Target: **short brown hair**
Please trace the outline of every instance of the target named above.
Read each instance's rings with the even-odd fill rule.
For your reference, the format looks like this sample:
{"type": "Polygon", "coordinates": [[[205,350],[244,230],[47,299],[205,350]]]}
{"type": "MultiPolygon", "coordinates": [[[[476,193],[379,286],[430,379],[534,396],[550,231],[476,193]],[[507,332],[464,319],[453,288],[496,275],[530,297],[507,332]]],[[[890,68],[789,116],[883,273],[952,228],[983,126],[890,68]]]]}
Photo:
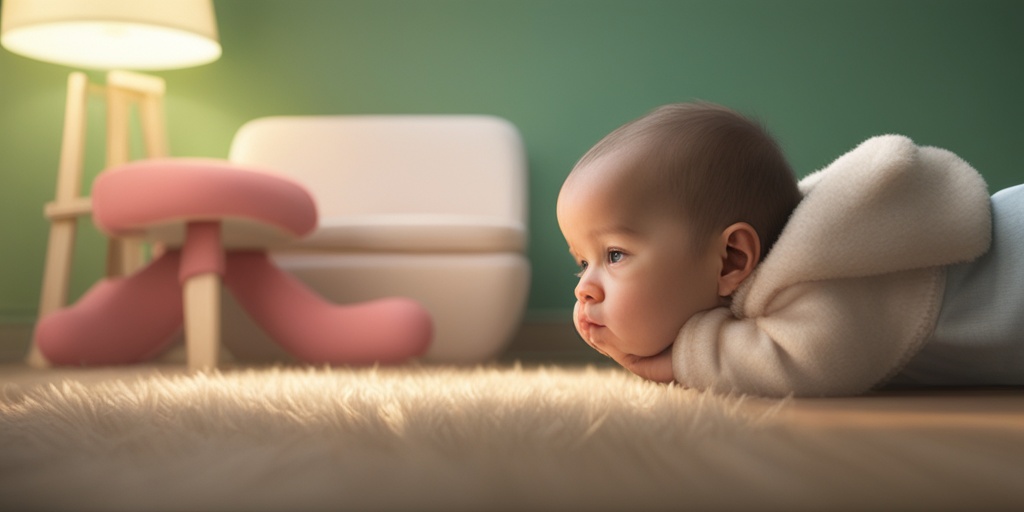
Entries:
{"type": "Polygon", "coordinates": [[[776,141],[761,124],[723,106],[702,102],[665,105],[612,131],[587,152],[576,165],[573,172],[600,157],[624,148],[637,146],[658,190],[668,191],[690,223],[700,244],[704,243],[733,223],[746,222],[753,226],[761,240],[762,259],[778,237],[792,212],[801,199],[794,174],[776,141]]]}

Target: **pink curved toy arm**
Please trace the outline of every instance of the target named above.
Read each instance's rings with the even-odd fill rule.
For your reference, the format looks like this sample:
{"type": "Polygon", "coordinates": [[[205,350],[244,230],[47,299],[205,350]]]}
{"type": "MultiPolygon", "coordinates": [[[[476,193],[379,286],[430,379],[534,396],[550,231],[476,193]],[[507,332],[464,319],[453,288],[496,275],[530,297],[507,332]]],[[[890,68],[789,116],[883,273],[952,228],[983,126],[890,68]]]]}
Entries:
{"type": "Polygon", "coordinates": [[[289,352],[301,360],[314,363],[343,364],[397,363],[423,354],[431,342],[433,326],[429,312],[415,300],[401,298],[391,298],[350,305],[336,305],[324,300],[291,275],[286,274],[270,262],[267,255],[260,251],[235,251],[229,253],[224,282],[255,322],[259,325],[289,352]]]}
{"type": "Polygon", "coordinates": [[[35,340],[40,350],[49,362],[59,365],[103,365],[135,363],[154,357],[170,343],[182,324],[182,297],[178,277],[180,255],[179,251],[169,251],[136,273],[123,278],[105,279],[97,283],[74,305],[57,311],[40,319],[36,327],[35,340]]]}

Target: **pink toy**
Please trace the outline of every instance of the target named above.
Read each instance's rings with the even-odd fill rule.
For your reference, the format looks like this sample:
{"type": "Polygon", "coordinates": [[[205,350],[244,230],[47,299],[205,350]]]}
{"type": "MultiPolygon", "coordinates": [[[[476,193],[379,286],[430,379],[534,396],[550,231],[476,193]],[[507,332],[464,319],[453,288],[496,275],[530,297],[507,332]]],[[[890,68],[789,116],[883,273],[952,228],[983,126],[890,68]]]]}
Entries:
{"type": "Polygon", "coordinates": [[[45,357],[54,364],[118,364],[138,362],[157,355],[169,343],[184,319],[190,367],[194,369],[215,367],[219,340],[219,292],[221,279],[255,321],[294,356],[307,362],[337,364],[397,363],[424,353],[432,338],[432,319],[420,304],[409,299],[391,298],[344,306],[328,303],[294,278],[278,269],[265,254],[266,247],[311,233],[318,220],[313,199],[305,189],[289,179],[222,161],[190,159],[155,159],[130,163],[103,172],[93,185],[94,219],[101,230],[113,237],[148,235],[173,247],[139,271],[127,277],[102,280],[72,306],[43,317],[36,328],[36,343],[45,357]]]}

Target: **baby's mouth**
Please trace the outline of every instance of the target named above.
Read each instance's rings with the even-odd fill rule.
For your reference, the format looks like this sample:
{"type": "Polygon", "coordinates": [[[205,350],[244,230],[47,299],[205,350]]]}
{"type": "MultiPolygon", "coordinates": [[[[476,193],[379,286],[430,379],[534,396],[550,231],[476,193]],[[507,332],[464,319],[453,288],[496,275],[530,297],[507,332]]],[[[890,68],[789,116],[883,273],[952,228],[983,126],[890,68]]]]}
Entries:
{"type": "Polygon", "coordinates": [[[592,332],[593,331],[604,327],[604,325],[594,321],[585,316],[580,318],[579,324],[581,333],[585,339],[589,340],[592,332]]]}
{"type": "Polygon", "coordinates": [[[601,323],[594,321],[587,311],[585,305],[578,303],[574,312],[576,327],[581,337],[590,345],[594,347],[593,330],[605,327],[601,323]]]}
{"type": "Polygon", "coordinates": [[[604,328],[604,325],[594,322],[584,318],[581,318],[579,324],[579,332],[584,341],[592,348],[601,354],[607,357],[611,357],[606,351],[602,349],[602,342],[600,336],[595,336],[595,331],[604,328]]]}
{"type": "Polygon", "coordinates": [[[593,320],[585,311],[581,311],[578,316],[578,321],[581,326],[590,326],[599,327],[603,326],[603,325],[593,320]]]}

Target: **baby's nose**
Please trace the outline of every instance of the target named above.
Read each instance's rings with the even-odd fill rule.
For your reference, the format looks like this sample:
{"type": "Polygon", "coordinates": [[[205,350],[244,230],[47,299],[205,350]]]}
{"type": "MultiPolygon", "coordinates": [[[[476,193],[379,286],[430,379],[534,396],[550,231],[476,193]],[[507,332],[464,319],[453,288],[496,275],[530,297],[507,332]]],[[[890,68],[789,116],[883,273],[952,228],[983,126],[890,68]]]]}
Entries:
{"type": "Polygon", "coordinates": [[[586,303],[587,302],[595,302],[604,299],[599,286],[591,280],[585,278],[580,280],[575,289],[575,294],[578,301],[586,303]]]}

